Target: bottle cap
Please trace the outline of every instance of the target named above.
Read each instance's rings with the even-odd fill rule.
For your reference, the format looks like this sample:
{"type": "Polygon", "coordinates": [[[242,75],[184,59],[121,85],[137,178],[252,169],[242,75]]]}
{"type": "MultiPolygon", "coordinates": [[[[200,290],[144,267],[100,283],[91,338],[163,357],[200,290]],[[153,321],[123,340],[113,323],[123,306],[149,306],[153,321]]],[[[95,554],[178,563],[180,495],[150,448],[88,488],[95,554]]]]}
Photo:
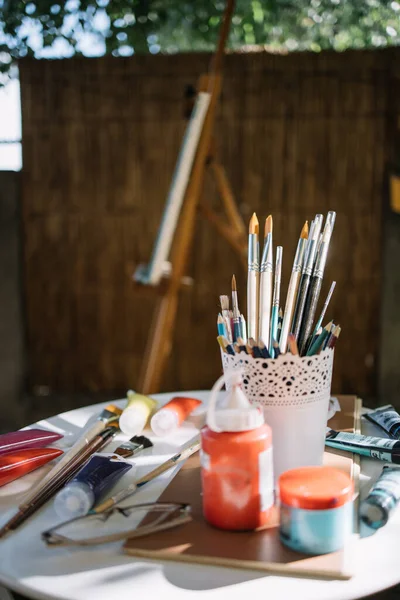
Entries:
{"type": "Polygon", "coordinates": [[[167,435],[173,432],[179,425],[179,419],[177,414],[173,410],[165,409],[167,410],[162,409],[154,414],[150,422],[151,428],[155,435],[162,437],[167,435]]]}
{"type": "Polygon", "coordinates": [[[280,499],[281,503],[296,508],[315,510],[321,510],[335,508],[339,507],[352,500],[353,494],[353,483],[350,477],[346,473],[335,468],[323,466],[311,466],[307,467],[298,468],[287,471],[279,477],[278,484],[280,499]]]}
{"type": "Polygon", "coordinates": [[[251,404],[241,388],[242,380],[242,376],[241,371],[233,371],[229,375],[225,375],[220,378],[212,388],[207,417],[207,424],[210,429],[217,432],[237,432],[253,430],[264,424],[263,408],[259,405],[251,404]],[[223,404],[217,408],[216,406],[217,398],[217,393],[225,382],[226,379],[230,386],[223,404]]]}
{"type": "Polygon", "coordinates": [[[93,492],[88,485],[82,482],[71,482],[56,495],[54,502],[54,508],[59,518],[67,520],[77,517],[86,515],[94,504],[94,496],[93,492]]]}

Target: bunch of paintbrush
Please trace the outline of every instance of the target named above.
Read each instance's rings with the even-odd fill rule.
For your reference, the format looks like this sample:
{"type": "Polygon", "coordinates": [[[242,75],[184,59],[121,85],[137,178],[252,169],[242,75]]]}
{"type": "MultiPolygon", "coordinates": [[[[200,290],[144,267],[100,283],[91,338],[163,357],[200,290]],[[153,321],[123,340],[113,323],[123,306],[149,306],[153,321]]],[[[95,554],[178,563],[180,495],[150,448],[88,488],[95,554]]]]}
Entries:
{"type": "Polygon", "coordinates": [[[41,479],[33,488],[24,499],[23,504],[19,506],[18,512],[0,531],[0,536],[9,530],[14,529],[24,522],[29,516],[35,512],[67,482],[79,469],[89,456],[100,449],[114,436],[118,429],[118,420],[122,410],[113,405],[108,405],[101,413],[93,424],[85,430],[83,434],[48,474],[41,479]]]}
{"type": "Polygon", "coordinates": [[[3,527],[0,531],[0,538],[9,531],[17,529],[21,525],[42,506],[62,487],[76,474],[85,462],[91,455],[100,450],[112,439],[118,430],[117,424],[112,424],[96,435],[89,444],[84,447],[49,481],[34,495],[30,494],[18,508],[18,512],[3,527]]]}
{"type": "Polygon", "coordinates": [[[330,211],[327,216],[323,229],[323,215],[316,215],[309,229],[307,220],[302,228],[295,255],[287,293],[284,312],[280,306],[283,249],[281,245],[276,247],[275,270],[273,258],[273,220],[270,214],[265,223],[263,252],[260,264],[259,235],[259,223],[255,212],[250,220],[249,233],[247,299],[247,322],[239,310],[238,295],[235,276],[232,280],[232,310],[229,309],[229,296],[220,296],[222,310],[218,317],[218,342],[223,350],[231,354],[242,351],[265,358],[275,357],[288,351],[304,356],[314,354],[335,343],[338,336],[329,330],[329,334],[333,336],[329,343],[324,339],[317,340],[327,329],[320,329],[335,286],[335,281],[331,286],[318,320],[314,323],[319,300],[331,237],[335,221],[336,213],[330,211]]]}

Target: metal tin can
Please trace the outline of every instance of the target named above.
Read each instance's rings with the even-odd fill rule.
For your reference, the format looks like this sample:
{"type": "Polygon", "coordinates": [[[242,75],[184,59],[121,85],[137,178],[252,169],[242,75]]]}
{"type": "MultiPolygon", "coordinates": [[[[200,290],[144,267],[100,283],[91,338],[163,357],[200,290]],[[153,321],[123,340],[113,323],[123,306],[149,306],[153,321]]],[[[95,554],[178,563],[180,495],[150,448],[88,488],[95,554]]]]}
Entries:
{"type": "Polygon", "coordinates": [[[294,550],[308,554],[325,554],[339,550],[344,547],[346,541],[352,533],[353,515],[353,507],[352,502],[354,490],[352,479],[345,473],[332,467],[317,466],[294,469],[286,472],[280,476],[278,484],[280,503],[280,538],[282,543],[294,550]]]}

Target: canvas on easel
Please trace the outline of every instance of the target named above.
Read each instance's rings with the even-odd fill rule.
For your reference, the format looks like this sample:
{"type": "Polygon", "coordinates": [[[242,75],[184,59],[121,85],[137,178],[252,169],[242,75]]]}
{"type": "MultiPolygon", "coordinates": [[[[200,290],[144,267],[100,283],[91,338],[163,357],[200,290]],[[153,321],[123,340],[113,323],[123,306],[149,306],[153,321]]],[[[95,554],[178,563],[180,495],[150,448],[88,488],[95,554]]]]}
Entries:
{"type": "Polygon", "coordinates": [[[196,103],[190,120],[177,163],[174,176],[150,263],[146,266],[140,266],[135,275],[136,283],[155,285],[162,283],[160,297],[144,356],[141,376],[137,389],[146,394],[158,392],[172,346],[173,334],[178,307],[178,301],[190,249],[193,239],[197,209],[211,223],[218,233],[239,255],[244,266],[246,266],[246,248],[247,238],[245,226],[239,212],[223,166],[217,159],[214,148],[214,126],[217,108],[222,86],[222,62],[233,10],[234,0],[228,0],[221,29],[218,45],[208,73],[199,78],[196,103]],[[205,171],[208,165],[216,181],[216,186],[222,201],[226,215],[226,220],[220,217],[204,200],[200,198],[205,171]],[[168,278],[163,281],[163,275],[166,271],[168,265],[168,278]]]}

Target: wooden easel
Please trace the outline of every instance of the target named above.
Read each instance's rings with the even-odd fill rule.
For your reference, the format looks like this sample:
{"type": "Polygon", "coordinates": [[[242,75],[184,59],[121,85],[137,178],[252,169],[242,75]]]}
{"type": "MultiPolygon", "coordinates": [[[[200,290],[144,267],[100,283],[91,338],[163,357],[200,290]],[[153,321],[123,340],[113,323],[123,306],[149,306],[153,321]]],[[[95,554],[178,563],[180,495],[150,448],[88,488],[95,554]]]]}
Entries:
{"type": "Polygon", "coordinates": [[[199,208],[204,217],[214,226],[217,232],[236,250],[246,266],[245,252],[247,243],[246,229],[235,203],[233,194],[224,169],[215,156],[213,140],[213,131],[217,107],[222,85],[221,69],[225,45],[229,30],[235,0],[228,0],[222,25],[217,49],[210,66],[209,73],[200,77],[197,92],[204,91],[211,94],[210,102],[193,164],[189,181],[184,198],[183,205],[171,252],[171,272],[165,289],[162,293],[149,336],[145,353],[138,389],[145,394],[155,393],[159,391],[161,380],[171,348],[180,290],[193,237],[196,211],[199,208]],[[206,165],[210,167],[215,178],[217,189],[222,200],[228,223],[213,211],[210,206],[200,199],[206,165]]]}

